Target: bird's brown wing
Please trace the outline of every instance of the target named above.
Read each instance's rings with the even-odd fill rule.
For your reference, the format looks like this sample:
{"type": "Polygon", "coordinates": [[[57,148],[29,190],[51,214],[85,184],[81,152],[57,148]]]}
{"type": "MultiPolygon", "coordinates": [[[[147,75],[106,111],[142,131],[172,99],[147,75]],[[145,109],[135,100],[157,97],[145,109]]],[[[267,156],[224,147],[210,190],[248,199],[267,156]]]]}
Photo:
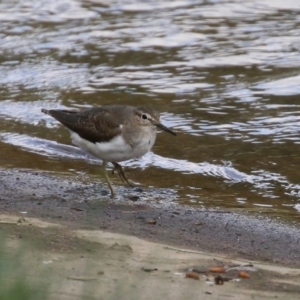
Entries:
{"type": "Polygon", "coordinates": [[[78,134],[82,138],[94,143],[99,142],[107,142],[116,136],[121,133],[121,129],[120,124],[112,115],[109,111],[104,108],[98,107],[100,108],[95,108],[89,109],[82,111],[58,110],[48,110],[42,109],[42,112],[48,114],[54,118],[65,126],[70,130],[78,134]]]}

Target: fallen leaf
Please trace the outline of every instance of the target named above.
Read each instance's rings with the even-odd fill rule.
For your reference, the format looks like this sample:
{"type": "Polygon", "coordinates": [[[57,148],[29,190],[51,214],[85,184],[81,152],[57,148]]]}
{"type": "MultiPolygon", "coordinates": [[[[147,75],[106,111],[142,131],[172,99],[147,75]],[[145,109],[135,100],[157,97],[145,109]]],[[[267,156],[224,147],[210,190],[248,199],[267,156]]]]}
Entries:
{"type": "Polygon", "coordinates": [[[187,273],[186,274],[186,278],[191,278],[197,280],[199,280],[199,275],[197,273],[193,272],[189,272],[187,273]]]}
{"type": "Polygon", "coordinates": [[[249,279],[250,277],[250,275],[246,272],[243,271],[239,272],[238,276],[241,278],[249,279]]]}
{"type": "Polygon", "coordinates": [[[209,272],[216,273],[225,273],[225,269],[222,267],[213,267],[209,269],[209,272]]]}

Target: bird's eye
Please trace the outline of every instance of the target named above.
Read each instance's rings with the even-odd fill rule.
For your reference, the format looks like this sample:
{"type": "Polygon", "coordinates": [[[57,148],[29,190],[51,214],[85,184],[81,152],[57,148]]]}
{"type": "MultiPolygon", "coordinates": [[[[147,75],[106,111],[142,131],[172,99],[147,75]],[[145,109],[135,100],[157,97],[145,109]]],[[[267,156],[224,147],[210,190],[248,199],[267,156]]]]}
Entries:
{"type": "Polygon", "coordinates": [[[142,119],[147,120],[145,119],[149,119],[148,118],[146,114],[142,114],[142,119]]]}

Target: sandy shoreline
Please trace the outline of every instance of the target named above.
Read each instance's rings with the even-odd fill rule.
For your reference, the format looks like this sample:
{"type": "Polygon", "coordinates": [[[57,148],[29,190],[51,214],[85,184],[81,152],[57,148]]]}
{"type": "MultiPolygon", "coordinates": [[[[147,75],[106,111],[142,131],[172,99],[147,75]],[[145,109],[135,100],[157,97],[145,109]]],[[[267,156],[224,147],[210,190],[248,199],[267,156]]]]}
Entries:
{"type": "Polygon", "coordinates": [[[177,206],[173,204],[168,193],[163,193],[159,190],[134,191],[129,195],[127,189],[118,191],[126,195],[122,198],[112,201],[104,195],[108,190],[100,185],[99,181],[84,183],[78,179],[68,176],[62,177],[43,172],[33,172],[29,170],[13,170],[2,169],[0,173],[1,186],[0,197],[0,209],[2,213],[8,213],[17,215],[21,212],[26,212],[26,217],[36,217],[46,221],[57,222],[73,229],[83,229],[102,230],[139,237],[147,240],[200,251],[215,252],[245,259],[279,263],[289,266],[300,266],[300,231],[298,227],[258,216],[238,214],[229,211],[213,210],[196,210],[177,206]],[[157,205],[152,201],[148,202],[155,197],[159,200],[157,205]]]}
{"type": "MultiPolygon", "coordinates": [[[[250,279],[242,279],[238,277],[236,272],[218,274],[200,271],[199,280],[186,278],[186,274],[190,269],[205,270],[217,265],[246,266],[250,262],[245,260],[229,259],[228,257],[210,253],[172,247],[164,244],[149,242],[136,237],[96,230],[71,230],[64,226],[32,218],[22,218],[12,215],[0,215],[1,232],[6,241],[5,252],[10,253],[19,253],[22,248],[22,255],[18,259],[18,274],[24,272],[23,278],[28,285],[36,289],[42,287],[41,296],[45,299],[179,299],[185,297],[192,299],[265,299],[275,298],[282,299],[298,299],[300,290],[299,280],[300,270],[282,266],[254,261],[251,268],[244,267],[245,271],[250,275],[250,279]],[[233,279],[216,286],[214,278],[219,275],[233,279]]],[[[14,282],[15,276],[4,276],[9,282],[14,282]]]]}
{"type": "MultiPolygon", "coordinates": [[[[43,286],[49,299],[68,299],[125,299],[123,295],[128,295],[127,299],[181,299],[186,296],[195,299],[253,299],[267,299],[275,297],[286,299],[297,299],[300,291],[299,279],[300,253],[300,234],[297,227],[268,219],[222,211],[202,211],[170,205],[149,205],[144,195],[157,195],[155,191],[145,192],[138,190],[123,199],[112,201],[100,195],[105,194],[106,188],[102,189],[99,183],[83,183],[67,176],[59,177],[47,173],[22,170],[0,170],[1,186],[0,216],[1,234],[5,239],[7,250],[3,253],[12,253],[20,248],[25,249],[20,258],[20,264],[26,271],[26,276],[33,285],[43,286]],[[233,274],[232,280],[220,286],[214,284],[215,274],[199,274],[200,280],[186,279],[186,272],[194,268],[207,269],[216,265],[223,264],[227,266],[234,264],[243,265],[250,262],[254,264],[254,270],[246,270],[251,276],[250,280],[237,278],[237,274],[233,274]],[[46,269],[50,281],[37,274],[44,274],[46,269]]],[[[167,192],[162,197],[169,197],[167,192]]]]}

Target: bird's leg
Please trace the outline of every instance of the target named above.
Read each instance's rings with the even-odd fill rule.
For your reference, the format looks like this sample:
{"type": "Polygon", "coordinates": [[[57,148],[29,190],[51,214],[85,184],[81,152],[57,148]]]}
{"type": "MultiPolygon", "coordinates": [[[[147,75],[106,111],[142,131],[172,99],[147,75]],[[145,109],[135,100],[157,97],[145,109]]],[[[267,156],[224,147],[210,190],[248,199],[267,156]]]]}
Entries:
{"type": "Polygon", "coordinates": [[[118,174],[118,175],[123,182],[125,181],[129,186],[134,187],[134,184],[130,181],[129,180],[124,171],[121,165],[117,163],[113,162],[111,163],[115,166],[114,167],[112,171],[113,175],[116,170],[118,174]]]}
{"type": "Polygon", "coordinates": [[[107,162],[103,161],[102,168],[104,175],[108,185],[111,192],[111,198],[114,198],[116,194],[111,182],[110,181],[110,180],[107,173],[106,168],[106,163],[107,162]]]}

